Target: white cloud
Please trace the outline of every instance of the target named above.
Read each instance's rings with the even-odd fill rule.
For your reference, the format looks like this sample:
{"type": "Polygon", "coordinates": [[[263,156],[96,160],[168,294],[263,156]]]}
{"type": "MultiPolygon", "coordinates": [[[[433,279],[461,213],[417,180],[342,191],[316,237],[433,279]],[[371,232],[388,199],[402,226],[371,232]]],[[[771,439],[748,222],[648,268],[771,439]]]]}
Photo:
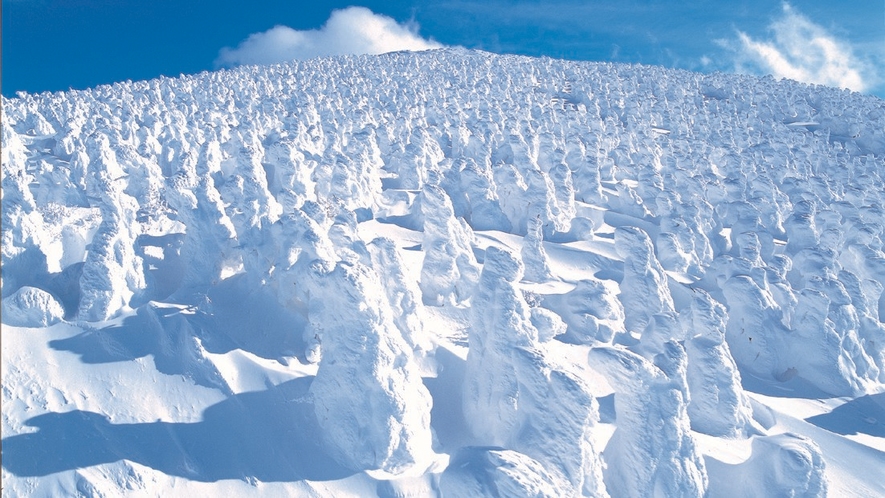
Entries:
{"type": "Polygon", "coordinates": [[[739,40],[736,49],[738,53],[737,70],[743,72],[762,72],[803,82],[840,87],[863,92],[875,85],[879,79],[871,65],[856,57],[850,43],[839,39],[785,3],[783,7],[783,15],[768,27],[774,36],[774,40],[757,40],[742,32],[738,32],[739,40]]]}
{"type": "Polygon", "coordinates": [[[277,26],[265,32],[251,34],[235,48],[224,47],[215,62],[216,67],[229,67],[244,64],[267,64],[296,59],[302,60],[320,56],[355,54],[378,54],[403,50],[419,51],[442,47],[440,43],[419,37],[417,25],[413,23],[399,24],[392,18],[374,13],[369,9],[361,7],[350,7],[334,11],[321,29],[300,31],[284,26],[277,26]]]}

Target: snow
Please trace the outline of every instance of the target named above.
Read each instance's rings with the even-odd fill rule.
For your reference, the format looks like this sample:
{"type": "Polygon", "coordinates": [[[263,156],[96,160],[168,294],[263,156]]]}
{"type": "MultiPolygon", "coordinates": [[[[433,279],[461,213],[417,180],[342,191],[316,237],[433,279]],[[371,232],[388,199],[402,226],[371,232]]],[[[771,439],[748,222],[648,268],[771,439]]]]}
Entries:
{"type": "Polygon", "coordinates": [[[707,490],[707,475],[703,459],[697,450],[689,428],[690,423],[687,410],[688,390],[686,379],[687,356],[682,346],[669,340],[651,362],[640,356],[625,350],[601,347],[591,350],[589,362],[598,366],[610,379],[610,383],[618,386],[615,397],[615,412],[617,427],[604,451],[606,487],[614,493],[626,496],[704,496],[707,490]],[[637,460],[646,463],[642,466],[636,465],[637,460]]]}
{"type": "Polygon", "coordinates": [[[644,66],[557,61],[448,49],[425,52],[324,58],[2,100],[2,474],[4,494],[12,496],[279,495],[314,496],[885,496],[885,237],[885,102],[847,91],[739,75],[704,75],[644,66]]]}
{"type": "Polygon", "coordinates": [[[63,320],[64,310],[56,298],[50,293],[38,288],[25,286],[20,288],[13,294],[2,300],[2,314],[4,318],[4,323],[15,326],[26,327],[45,327],[63,320]]]}
{"type": "Polygon", "coordinates": [[[437,186],[428,184],[423,189],[420,203],[423,222],[424,238],[422,244],[424,255],[420,284],[424,305],[440,306],[446,303],[459,303],[468,299],[473,292],[478,276],[478,266],[471,248],[473,233],[467,224],[455,218],[452,202],[444,190],[437,186]]]}

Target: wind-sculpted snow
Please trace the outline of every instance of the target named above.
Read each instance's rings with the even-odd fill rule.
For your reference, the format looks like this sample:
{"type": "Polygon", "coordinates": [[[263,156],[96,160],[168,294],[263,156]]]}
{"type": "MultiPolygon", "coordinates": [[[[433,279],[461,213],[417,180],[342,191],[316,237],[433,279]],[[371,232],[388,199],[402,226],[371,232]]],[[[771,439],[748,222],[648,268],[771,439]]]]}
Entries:
{"type": "Polygon", "coordinates": [[[617,382],[615,404],[618,426],[603,455],[607,464],[605,472],[606,487],[621,495],[630,497],[705,496],[708,482],[704,461],[697,450],[689,428],[688,403],[688,388],[686,380],[687,357],[683,347],[671,340],[651,362],[629,351],[607,348],[592,349],[590,359],[617,382]],[[647,462],[644,466],[635,465],[637,461],[647,462]]]}
{"type": "Polygon", "coordinates": [[[466,365],[463,406],[468,427],[483,445],[499,446],[519,451],[545,465],[549,473],[567,481],[559,487],[568,490],[567,495],[606,496],[601,480],[601,463],[588,432],[598,419],[595,400],[581,380],[551,367],[539,342],[538,331],[533,325],[527,305],[515,286],[523,271],[522,264],[511,254],[491,246],[486,252],[482,273],[474,298],[469,352],[466,365]]]}
{"type": "MultiPolygon", "coordinates": [[[[846,91],[749,76],[691,73],[654,67],[535,59],[454,49],[375,56],[328,58],[2,99],[2,283],[4,344],[26,326],[37,352],[10,345],[22,367],[4,360],[3,437],[37,437],[28,422],[34,415],[115,406],[111,388],[84,386],[53,370],[74,351],[103,383],[132,384],[146,371],[178,376],[212,394],[176,391],[167,412],[198,419],[207,402],[303,377],[299,396],[281,402],[319,433],[296,437],[338,470],[293,480],[338,483],[302,492],[409,495],[408,482],[449,495],[723,496],[731,482],[765,475],[773,490],[817,495],[846,474],[827,470],[826,442],[777,436],[797,428],[765,413],[763,397],[875,396],[885,388],[885,102],[846,91]],[[753,456],[741,463],[718,464],[710,440],[753,446],[753,456]],[[123,379],[109,365],[142,373],[123,379]]],[[[15,489],[35,489],[14,479],[97,479],[76,473],[98,465],[69,457],[60,473],[5,465],[3,490],[10,475],[15,489]]],[[[215,483],[217,475],[156,466],[146,470],[144,484],[162,474],[215,483]]],[[[157,420],[157,404],[102,416],[157,420]]],[[[243,469],[225,467],[227,478],[257,480],[243,469]]],[[[284,457],[307,462],[307,451],[284,457]]],[[[105,494],[120,494],[116,480],[105,494]]]]}
{"type": "Polygon", "coordinates": [[[642,331],[650,322],[652,315],[659,313],[673,312],[675,309],[663,269],[655,256],[654,248],[647,234],[637,227],[619,227],[615,232],[615,244],[620,256],[624,259],[625,268],[619,298],[624,306],[625,318],[624,323],[628,331],[642,331]]]}
{"type": "Polygon", "coordinates": [[[544,465],[523,454],[510,450],[475,447],[463,449],[453,460],[452,464],[440,478],[440,491],[443,496],[479,497],[484,496],[526,496],[552,498],[574,494],[573,490],[566,487],[545,469],[544,465]]]}
{"type": "Polygon", "coordinates": [[[64,317],[64,310],[60,304],[53,295],[41,289],[25,286],[2,300],[2,313],[4,317],[4,322],[11,325],[23,327],[45,327],[58,322],[64,317]]]}
{"type": "Polygon", "coordinates": [[[345,466],[357,470],[378,470],[394,475],[417,470],[423,474],[435,456],[431,448],[430,415],[431,398],[421,381],[411,349],[393,323],[392,313],[381,292],[379,279],[370,268],[360,264],[339,263],[333,270],[315,266],[311,277],[315,282],[309,304],[309,319],[321,342],[323,358],[311,389],[317,419],[333,455],[345,466]]]}
{"type": "Polygon", "coordinates": [[[624,333],[624,309],[620,301],[601,281],[593,279],[585,279],[577,282],[574,289],[565,294],[545,296],[546,305],[557,311],[567,325],[567,335],[562,336],[564,340],[577,343],[610,342],[617,333],[624,333]]]}
{"type": "Polygon", "coordinates": [[[731,465],[715,462],[715,468],[711,468],[711,489],[708,497],[739,497],[744,498],[774,496],[792,496],[810,498],[827,496],[827,482],[824,476],[825,464],[819,448],[814,442],[794,434],[787,433],[774,436],[761,437],[754,440],[751,457],[739,465],[731,465]]]}
{"type": "Polygon", "coordinates": [[[679,318],[683,329],[686,333],[685,347],[688,360],[686,375],[690,397],[688,412],[692,428],[703,433],[718,436],[739,436],[748,432],[752,417],[752,411],[748,397],[743,391],[739,372],[725,341],[725,308],[702,290],[696,290],[690,306],[684,309],[679,318]]]}

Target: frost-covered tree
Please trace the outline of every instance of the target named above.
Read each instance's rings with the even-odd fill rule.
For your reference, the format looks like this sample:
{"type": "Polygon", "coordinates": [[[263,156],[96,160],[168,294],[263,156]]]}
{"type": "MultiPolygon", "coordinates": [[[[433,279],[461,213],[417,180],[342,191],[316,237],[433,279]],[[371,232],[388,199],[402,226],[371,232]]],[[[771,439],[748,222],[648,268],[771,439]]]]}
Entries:
{"type": "Polygon", "coordinates": [[[602,467],[590,436],[590,430],[598,419],[597,403],[582,381],[572,375],[553,368],[540,347],[537,329],[532,325],[530,312],[522,295],[515,286],[522,273],[521,261],[509,253],[490,246],[487,250],[482,273],[474,298],[470,334],[470,349],[468,354],[463,391],[463,408],[466,421],[477,442],[484,445],[498,446],[519,451],[548,466],[551,473],[568,483],[567,489],[590,496],[606,496],[600,475],[602,467]]]}
{"type": "Polygon", "coordinates": [[[356,470],[378,470],[391,475],[400,475],[411,472],[423,473],[436,457],[431,447],[430,411],[432,400],[422,381],[413,357],[412,347],[405,341],[396,325],[378,276],[372,269],[360,263],[339,263],[332,269],[314,266],[310,290],[309,319],[314,329],[321,332],[323,355],[317,374],[310,387],[316,416],[329,452],[346,467],[356,470]]]}
{"type": "Polygon", "coordinates": [[[713,459],[710,465],[710,486],[708,496],[716,498],[738,496],[742,497],[789,496],[808,498],[821,498],[827,496],[828,484],[825,471],[826,465],[820,447],[810,439],[790,433],[753,438],[751,457],[737,465],[724,464],[713,459]],[[736,489],[737,481],[742,484],[736,489]]]}
{"type": "Polygon", "coordinates": [[[141,257],[134,253],[135,241],[141,231],[141,226],[135,222],[138,205],[136,200],[127,193],[125,185],[120,177],[125,175],[125,165],[120,165],[105,135],[98,135],[87,144],[90,156],[91,173],[87,181],[87,188],[101,213],[101,222],[91,242],[91,248],[86,257],[80,279],[80,298],[78,316],[82,320],[95,321],[106,320],[128,306],[131,299],[146,288],[141,257]]]}
{"type": "Polygon", "coordinates": [[[686,379],[686,357],[684,348],[672,340],[665,345],[665,350],[656,355],[653,362],[628,351],[608,347],[591,349],[589,359],[592,367],[600,369],[616,384],[615,405],[617,427],[603,454],[606,467],[604,473],[606,487],[615,495],[632,497],[704,496],[709,484],[704,461],[697,449],[691,433],[688,412],[689,394],[686,379]]]}
{"type": "Polygon", "coordinates": [[[421,272],[420,286],[424,304],[440,306],[448,302],[462,302],[469,298],[478,279],[479,268],[471,247],[472,232],[469,226],[454,217],[454,211],[449,197],[440,187],[433,185],[426,185],[422,192],[422,201],[421,206],[424,222],[424,260],[421,272]]]}
{"type": "Polygon", "coordinates": [[[685,334],[685,347],[688,360],[686,374],[690,396],[688,412],[692,428],[699,432],[716,436],[740,436],[747,433],[752,419],[752,409],[749,399],[743,391],[740,374],[725,340],[727,314],[725,308],[702,290],[695,290],[690,306],[681,312],[679,318],[685,334]]]}
{"type": "Polygon", "coordinates": [[[653,246],[647,234],[638,227],[619,227],[615,232],[615,248],[624,261],[624,277],[621,283],[621,293],[618,297],[623,305],[625,313],[625,325],[628,331],[641,332],[648,323],[652,314],[675,311],[673,301],[669,291],[667,277],[655,255],[653,246]]]}
{"type": "Polygon", "coordinates": [[[552,276],[548,261],[547,255],[543,245],[543,226],[539,215],[533,219],[529,220],[527,232],[523,239],[523,243],[521,253],[522,260],[525,270],[525,278],[534,282],[543,282],[549,280],[552,276]]]}

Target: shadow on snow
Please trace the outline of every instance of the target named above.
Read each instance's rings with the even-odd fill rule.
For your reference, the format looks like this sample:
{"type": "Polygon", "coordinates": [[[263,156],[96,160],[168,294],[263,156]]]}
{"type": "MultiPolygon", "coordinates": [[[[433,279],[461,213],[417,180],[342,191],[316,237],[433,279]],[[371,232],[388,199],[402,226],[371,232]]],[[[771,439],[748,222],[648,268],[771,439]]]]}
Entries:
{"type": "Polygon", "coordinates": [[[85,411],[44,414],[27,420],[26,425],[37,428],[37,432],[8,437],[2,440],[4,468],[17,476],[44,476],[58,472],[115,462],[124,459],[144,465],[166,474],[206,482],[228,479],[254,478],[266,482],[295,481],[305,479],[319,481],[340,479],[354,474],[333,461],[323,449],[308,390],[313,378],[305,377],[292,380],[266,390],[235,395],[205,410],[202,421],[195,423],[156,422],[152,423],[113,424],[103,415],[85,411]]]}
{"type": "Polygon", "coordinates": [[[844,435],[864,433],[872,436],[885,438],[885,393],[867,395],[857,398],[838,407],[831,412],[810,417],[806,421],[832,432],[844,435]]]}
{"type": "Polygon", "coordinates": [[[121,323],[94,330],[89,330],[72,337],[50,341],[48,346],[59,351],[68,351],[80,356],[82,362],[89,364],[124,362],[151,355],[157,370],[168,375],[180,374],[192,379],[197,384],[205,387],[218,388],[228,394],[232,394],[212,363],[203,355],[196,340],[200,333],[200,324],[194,320],[194,315],[182,314],[178,308],[160,308],[149,304],[139,308],[135,315],[125,318],[121,323]]]}
{"type": "Polygon", "coordinates": [[[266,359],[281,360],[283,356],[295,356],[303,353],[304,346],[302,336],[305,320],[299,313],[281,307],[273,295],[265,289],[250,288],[245,279],[238,276],[229,279],[211,290],[205,303],[185,311],[178,307],[165,307],[161,304],[149,303],[139,307],[135,315],[125,318],[121,323],[94,330],[89,330],[73,337],[50,341],[49,346],[55,350],[72,352],[80,356],[83,363],[92,364],[129,361],[149,355],[153,356],[157,370],[168,375],[184,374],[200,386],[220,389],[230,394],[222,378],[200,349],[216,354],[223,354],[235,349],[247,351],[266,359]]]}

